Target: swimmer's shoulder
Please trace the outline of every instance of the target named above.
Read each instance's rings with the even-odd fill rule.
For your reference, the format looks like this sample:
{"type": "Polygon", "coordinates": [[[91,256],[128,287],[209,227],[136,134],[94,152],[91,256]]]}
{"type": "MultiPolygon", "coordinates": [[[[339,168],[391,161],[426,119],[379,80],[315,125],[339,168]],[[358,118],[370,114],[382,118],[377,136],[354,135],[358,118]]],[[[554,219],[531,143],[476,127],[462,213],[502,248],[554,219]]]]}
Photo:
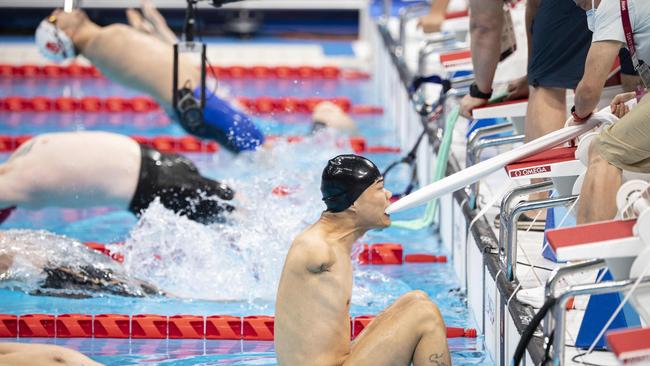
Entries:
{"type": "Polygon", "coordinates": [[[312,232],[308,231],[302,233],[293,240],[290,259],[296,269],[301,270],[305,270],[311,273],[322,273],[328,271],[334,262],[335,256],[331,248],[327,243],[312,232]]]}

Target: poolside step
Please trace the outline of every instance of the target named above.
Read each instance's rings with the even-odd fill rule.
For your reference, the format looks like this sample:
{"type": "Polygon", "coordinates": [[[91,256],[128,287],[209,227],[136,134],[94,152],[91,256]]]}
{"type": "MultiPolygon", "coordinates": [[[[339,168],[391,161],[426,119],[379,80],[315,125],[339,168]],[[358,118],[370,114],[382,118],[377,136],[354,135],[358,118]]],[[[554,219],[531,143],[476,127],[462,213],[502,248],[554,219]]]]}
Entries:
{"type": "MultiPolygon", "coordinates": [[[[274,317],[265,315],[238,317],[240,316],[220,315],[207,316],[197,315],[177,315],[171,316],[151,314],[137,314],[132,316],[121,314],[62,314],[58,315],[44,314],[26,314],[22,315],[0,314],[0,338],[32,337],[55,338],[121,338],[144,339],[201,339],[273,341],[274,317]]],[[[350,318],[351,338],[358,336],[374,319],[375,315],[363,315],[350,318]]],[[[477,331],[471,328],[447,327],[447,338],[477,338],[477,331]]]]}

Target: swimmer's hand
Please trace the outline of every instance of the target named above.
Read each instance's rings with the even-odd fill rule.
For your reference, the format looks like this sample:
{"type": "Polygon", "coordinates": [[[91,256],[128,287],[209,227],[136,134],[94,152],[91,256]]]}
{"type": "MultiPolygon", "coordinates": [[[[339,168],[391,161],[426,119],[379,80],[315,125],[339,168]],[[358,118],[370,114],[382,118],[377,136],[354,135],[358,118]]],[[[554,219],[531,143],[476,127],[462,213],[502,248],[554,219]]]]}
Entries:
{"type": "Polygon", "coordinates": [[[142,0],[140,12],[134,9],[127,9],[126,13],[129,24],[133,27],[142,32],[153,36],[168,44],[175,44],[177,41],[177,37],[169,27],[166,21],[150,0],[142,0]]]}
{"type": "Polygon", "coordinates": [[[629,112],[629,108],[625,103],[635,98],[637,93],[633,92],[629,92],[627,93],[622,93],[615,96],[610,105],[611,111],[617,118],[621,118],[629,112]]]}

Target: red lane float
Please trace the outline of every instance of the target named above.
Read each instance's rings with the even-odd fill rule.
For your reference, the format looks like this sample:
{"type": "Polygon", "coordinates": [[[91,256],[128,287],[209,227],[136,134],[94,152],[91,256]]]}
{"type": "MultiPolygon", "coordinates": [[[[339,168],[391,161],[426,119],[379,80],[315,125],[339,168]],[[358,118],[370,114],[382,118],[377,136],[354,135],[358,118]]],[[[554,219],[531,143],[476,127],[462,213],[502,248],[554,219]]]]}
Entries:
{"type": "Polygon", "coordinates": [[[131,338],[144,339],[166,339],[168,335],[167,330],[168,324],[168,320],[166,316],[150,314],[140,314],[131,316],[131,338]]]}
{"type": "Polygon", "coordinates": [[[265,340],[273,340],[274,334],[274,316],[247,316],[242,318],[242,339],[247,340],[256,340],[260,341],[265,340]]]}
{"type": "Polygon", "coordinates": [[[205,329],[205,338],[215,340],[224,340],[241,339],[242,333],[242,318],[234,316],[225,316],[215,315],[213,316],[209,316],[205,318],[206,322],[205,329]]]}
{"type": "Polygon", "coordinates": [[[14,315],[0,314],[0,338],[12,338],[18,336],[18,317],[14,315]]]}
{"type": "Polygon", "coordinates": [[[100,314],[94,316],[93,326],[94,334],[93,334],[95,338],[130,338],[130,329],[131,321],[130,316],[121,314],[100,314]]]}
{"type": "MultiPolygon", "coordinates": [[[[121,338],[144,339],[200,339],[273,341],[274,317],[265,315],[244,317],[224,315],[203,316],[199,315],[178,315],[170,316],[150,314],[127,315],[119,314],[62,314],[57,316],[48,314],[30,314],[20,315],[0,314],[0,338],[31,337],[60,338],[121,338]]],[[[351,338],[358,336],[374,319],[375,315],[364,315],[350,318],[351,326],[351,338]]],[[[477,338],[477,330],[469,328],[447,327],[447,338],[477,338]]]]}
{"type": "Polygon", "coordinates": [[[56,317],[56,338],[89,338],[93,336],[93,319],[92,315],[82,314],[63,314],[56,317]]]}
{"type": "Polygon", "coordinates": [[[125,260],[123,254],[119,253],[112,253],[104,244],[93,242],[85,242],[84,244],[89,248],[102,253],[110,257],[114,260],[121,263],[125,260]]]}
{"type": "MultiPolygon", "coordinates": [[[[214,77],[225,79],[251,78],[262,79],[323,79],[328,80],[343,79],[352,80],[370,78],[369,74],[358,70],[343,70],[336,66],[265,66],[261,65],[251,66],[214,66],[208,66],[208,75],[214,73],[214,77]]],[[[98,69],[90,65],[75,64],[59,65],[54,64],[40,65],[25,64],[21,65],[5,64],[0,64],[0,77],[11,78],[78,78],[82,77],[91,78],[104,77],[98,69]]]]}
{"type": "Polygon", "coordinates": [[[364,244],[362,252],[358,256],[358,263],[364,265],[399,265],[405,262],[410,263],[447,263],[447,257],[443,255],[439,256],[428,254],[408,254],[403,257],[403,248],[401,244],[395,243],[379,243],[370,245],[364,244]]]}
{"type": "Polygon", "coordinates": [[[447,263],[447,256],[443,255],[438,256],[429,254],[407,254],[404,258],[404,262],[411,263],[447,263]]]}
{"type": "Polygon", "coordinates": [[[18,337],[34,337],[53,338],[56,336],[55,331],[55,316],[46,314],[28,314],[19,316],[18,329],[18,337]]]}
{"type": "MultiPolygon", "coordinates": [[[[0,110],[8,112],[85,112],[122,113],[126,112],[133,113],[148,113],[161,110],[155,99],[143,96],[127,98],[116,97],[99,98],[95,96],[88,96],[80,98],[64,97],[57,97],[53,98],[41,96],[31,97],[10,96],[0,99],[0,110]]],[[[349,98],[344,97],[322,98],[296,98],[292,97],[276,98],[263,96],[256,98],[237,98],[238,102],[249,112],[255,114],[290,113],[311,113],[319,103],[327,101],[334,103],[346,112],[353,114],[374,115],[383,113],[383,108],[378,106],[364,105],[353,105],[349,98]]]]}

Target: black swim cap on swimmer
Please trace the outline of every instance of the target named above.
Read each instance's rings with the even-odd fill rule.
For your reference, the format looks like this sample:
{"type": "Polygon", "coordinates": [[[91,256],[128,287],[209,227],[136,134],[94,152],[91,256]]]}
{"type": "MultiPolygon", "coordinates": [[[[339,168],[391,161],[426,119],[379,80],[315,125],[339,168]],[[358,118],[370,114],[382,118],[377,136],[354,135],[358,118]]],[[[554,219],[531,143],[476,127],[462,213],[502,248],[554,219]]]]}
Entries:
{"type": "Polygon", "coordinates": [[[342,212],[352,205],[367,188],[381,178],[381,173],[374,163],[363,157],[351,154],[337,156],[329,161],[322,174],[321,190],[323,198],[329,212],[342,212]]]}

